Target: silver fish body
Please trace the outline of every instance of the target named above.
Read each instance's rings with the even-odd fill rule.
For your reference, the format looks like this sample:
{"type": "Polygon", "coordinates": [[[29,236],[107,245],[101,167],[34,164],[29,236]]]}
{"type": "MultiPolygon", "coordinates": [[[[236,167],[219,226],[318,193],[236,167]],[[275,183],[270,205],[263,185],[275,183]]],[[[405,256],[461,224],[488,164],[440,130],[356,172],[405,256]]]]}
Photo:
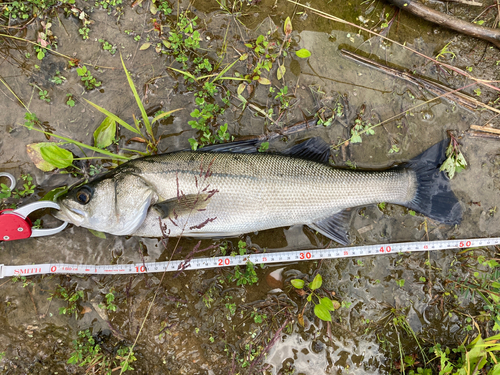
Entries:
{"type": "Polygon", "coordinates": [[[412,207],[418,194],[419,184],[419,172],[411,168],[402,168],[376,172],[354,171],[334,168],[328,164],[286,155],[257,153],[206,152],[184,151],[138,159],[126,163],[105,175],[71,192],[59,202],[62,208],[58,217],[88,228],[119,235],[132,235],[148,237],[175,236],[212,237],[231,236],[268,229],[299,224],[305,224],[342,243],[347,242],[342,230],[338,231],[336,227],[342,227],[342,219],[334,217],[348,208],[383,202],[388,202],[412,207]],[[89,201],[82,204],[88,197],[89,201]]]}

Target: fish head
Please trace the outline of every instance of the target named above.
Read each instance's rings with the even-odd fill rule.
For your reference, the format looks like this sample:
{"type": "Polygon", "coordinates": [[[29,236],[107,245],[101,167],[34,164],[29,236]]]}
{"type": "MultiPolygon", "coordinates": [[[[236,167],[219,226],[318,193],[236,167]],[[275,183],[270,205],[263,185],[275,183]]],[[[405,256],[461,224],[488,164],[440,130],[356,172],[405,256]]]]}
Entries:
{"type": "Polygon", "coordinates": [[[133,235],[135,231],[144,221],[150,206],[157,198],[155,190],[144,179],[137,175],[126,173],[109,173],[97,179],[85,184],[77,186],[71,189],[57,201],[61,209],[55,215],[58,219],[69,222],[75,225],[98,231],[104,232],[116,235],[133,235]]]}

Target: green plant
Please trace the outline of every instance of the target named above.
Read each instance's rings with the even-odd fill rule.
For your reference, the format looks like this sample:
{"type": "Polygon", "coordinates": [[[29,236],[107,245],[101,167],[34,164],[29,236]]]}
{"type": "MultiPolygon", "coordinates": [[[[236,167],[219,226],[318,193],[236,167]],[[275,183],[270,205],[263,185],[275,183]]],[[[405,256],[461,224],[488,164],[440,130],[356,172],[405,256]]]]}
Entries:
{"type": "Polygon", "coordinates": [[[390,151],[389,149],[389,154],[396,153],[398,153],[400,150],[399,146],[395,144],[394,143],[391,147],[390,151]]]}
{"type": "MultiPolygon", "coordinates": [[[[189,139],[192,149],[194,150],[205,145],[217,143],[222,143],[229,140],[231,136],[227,131],[228,127],[227,123],[221,126],[217,130],[216,125],[216,120],[218,115],[222,115],[226,110],[214,102],[215,100],[214,96],[218,93],[216,85],[212,82],[205,82],[203,88],[195,96],[195,103],[199,107],[190,113],[190,116],[196,119],[187,122],[194,129],[201,131],[201,136],[199,140],[193,138],[189,139]]],[[[229,101],[229,90],[226,96],[223,100],[229,101]]]]}
{"type": "Polygon", "coordinates": [[[110,52],[110,54],[114,55],[116,52],[116,46],[113,45],[103,39],[102,39],[97,40],[101,43],[102,43],[103,50],[110,52]]]}
{"type": "Polygon", "coordinates": [[[32,129],[33,129],[35,125],[39,125],[40,123],[39,119],[37,118],[36,114],[29,112],[27,112],[24,117],[26,121],[25,120],[24,126],[31,130],[32,129]]]}
{"type": "Polygon", "coordinates": [[[283,88],[279,90],[279,91],[275,97],[275,99],[279,99],[280,101],[282,111],[283,109],[287,109],[290,105],[290,99],[291,98],[287,97],[288,90],[288,86],[284,86],[283,88]]]}
{"type": "Polygon", "coordinates": [[[455,173],[459,173],[459,172],[467,167],[467,163],[463,155],[459,149],[459,145],[455,138],[452,136],[450,141],[450,145],[448,147],[446,151],[446,156],[447,158],[441,166],[439,171],[445,171],[448,175],[451,180],[454,177],[455,173]]]}
{"type": "Polygon", "coordinates": [[[57,85],[59,85],[63,83],[66,79],[65,77],[61,75],[60,71],[56,71],[56,74],[49,80],[52,82],[57,85]]]}
{"type": "Polygon", "coordinates": [[[251,313],[250,315],[254,320],[255,323],[260,324],[267,318],[267,315],[262,313],[260,313],[256,310],[258,309],[254,309],[251,313]]]}
{"type": "Polygon", "coordinates": [[[96,80],[87,68],[86,66],[82,66],[82,67],[77,68],[77,73],[85,87],[89,91],[101,86],[102,82],[96,80]]]}
{"type": "Polygon", "coordinates": [[[469,297],[474,298],[477,296],[483,301],[483,312],[479,320],[491,320],[493,326],[492,331],[500,331],[500,265],[496,259],[489,259],[482,255],[476,256],[473,250],[466,250],[463,254],[470,259],[474,259],[478,262],[470,266],[478,269],[473,272],[471,276],[465,279],[459,278],[452,280],[453,284],[465,298],[469,297]]]}
{"type": "Polygon", "coordinates": [[[137,360],[133,352],[131,352],[129,347],[120,345],[116,352],[114,359],[111,353],[106,353],[96,341],[96,340],[91,334],[89,329],[86,330],[78,332],[78,338],[73,342],[74,351],[66,363],[77,365],[81,367],[86,366],[87,372],[100,373],[110,375],[116,370],[120,370],[123,372],[130,370],[134,370],[129,364],[137,360]]]}
{"type": "Polygon", "coordinates": [[[372,128],[372,124],[370,123],[366,123],[360,118],[362,117],[358,117],[355,121],[355,123],[352,129],[351,130],[351,143],[362,143],[361,132],[368,134],[366,135],[372,135],[374,134],[374,130],[372,128]]]}
{"type": "Polygon", "coordinates": [[[226,303],[225,305],[228,310],[229,310],[230,316],[234,316],[236,312],[236,303],[226,303]]]}
{"type": "Polygon", "coordinates": [[[106,303],[104,304],[99,304],[100,309],[101,308],[105,308],[110,311],[116,311],[117,307],[113,302],[114,302],[115,298],[114,292],[114,288],[111,288],[109,292],[105,295],[106,303]]]}
{"type": "Polygon", "coordinates": [[[23,174],[22,173],[21,178],[23,182],[23,189],[21,190],[16,188],[15,190],[12,194],[14,198],[20,198],[25,197],[34,193],[34,188],[35,190],[36,186],[33,182],[33,177],[29,174],[23,174]]]}
{"type": "MultiPolygon", "coordinates": [[[[146,130],[146,136],[141,131],[140,123],[134,116],[135,128],[117,116],[103,108],[87,100],[87,102],[102,113],[107,116],[99,128],[94,133],[94,139],[104,142],[104,144],[100,144],[101,148],[87,145],[69,138],[38,129],[34,128],[34,124],[41,125],[35,114],[27,113],[25,116],[26,121],[24,125],[29,129],[38,131],[55,138],[57,138],[74,145],[82,149],[87,149],[98,153],[114,160],[129,160],[130,157],[123,155],[118,155],[103,148],[115,141],[114,135],[113,126],[116,126],[115,122],[119,124],[136,135],[139,140],[146,144],[148,148],[148,152],[142,152],[135,150],[130,150],[144,156],[156,151],[156,147],[157,143],[152,130],[152,124],[178,110],[167,111],[156,116],[150,121],[128,71],[126,69],[123,59],[121,59],[122,64],[130,87],[132,91],[142,115],[142,121],[146,130]]],[[[41,158],[50,164],[55,168],[65,168],[72,165],[74,159],[72,153],[60,147],[54,143],[44,143],[40,149],[41,158]]],[[[83,157],[82,159],[95,159],[95,157],[83,157]]],[[[86,67],[82,72],[85,76],[87,73],[86,67]]]]}
{"type": "Polygon", "coordinates": [[[90,28],[86,26],[84,26],[78,30],[80,35],[81,35],[83,40],[85,40],[89,39],[89,36],[90,28]]]}
{"type": "Polygon", "coordinates": [[[439,58],[444,56],[446,55],[450,55],[452,60],[456,57],[455,53],[454,53],[448,49],[448,46],[452,43],[450,42],[444,46],[436,56],[435,60],[439,60],[439,58]]]}
{"type": "Polygon", "coordinates": [[[263,142],[259,145],[258,152],[266,152],[268,150],[269,146],[269,142],[265,141],[267,142],[263,142]]]}
{"type": "MultiPolygon", "coordinates": [[[[312,301],[314,305],[314,313],[320,320],[332,322],[331,313],[340,307],[340,302],[333,300],[326,296],[322,297],[320,288],[322,284],[322,276],[318,273],[312,281],[306,285],[305,281],[301,279],[292,279],[291,284],[297,289],[301,291],[301,294],[307,294],[307,302],[302,311],[304,311],[307,305],[312,301]]],[[[299,316],[299,321],[303,322],[302,313],[299,316]]]]}
{"type": "Polygon", "coordinates": [[[500,334],[483,339],[480,334],[468,345],[463,344],[450,350],[448,347],[443,348],[439,343],[429,349],[429,353],[435,354],[435,359],[439,360],[439,375],[481,374],[494,375],[500,373],[500,367],[499,358],[494,354],[500,350],[500,334]]]}
{"type": "Polygon", "coordinates": [[[234,270],[234,274],[230,276],[231,281],[236,281],[238,286],[243,285],[252,285],[258,282],[258,278],[256,273],[254,264],[252,262],[248,261],[244,270],[241,270],[239,266],[236,266],[234,270]]]}
{"type": "Polygon", "coordinates": [[[47,90],[44,90],[40,89],[39,92],[39,97],[40,99],[49,103],[51,101],[49,96],[47,90]]]}
{"type": "Polygon", "coordinates": [[[57,285],[56,292],[52,293],[48,300],[52,300],[54,298],[59,298],[67,302],[67,307],[63,307],[59,308],[59,314],[66,314],[70,315],[74,313],[76,319],[78,315],[78,301],[84,298],[84,294],[83,290],[80,290],[72,292],[68,291],[66,288],[61,286],[62,285],[57,285]]]}
{"type": "Polygon", "coordinates": [[[68,106],[73,107],[75,106],[75,102],[73,98],[72,94],[66,94],[67,98],[66,103],[68,106]]]}
{"type": "Polygon", "coordinates": [[[171,14],[172,13],[172,9],[168,1],[164,0],[157,0],[156,2],[155,0],[155,5],[158,1],[157,10],[160,12],[165,16],[167,16],[171,14]]]}
{"type": "Polygon", "coordinates": [[[38,13],[41,19],[41,15],[51,8],[58,5],[73,4],[75,3],[75,0],[64,0],[60,1],[54,0],[28,0],[26,1],[12,1],[4,3],[2,9],[2,13],[6,18],[26,20],[33,16],[34,13],[38,13]]]}
{"type": "Polygon", "coordinates": [[[399,356],[400,360],[399,364],[401,372],[404,373],[405,369],[405,365],[409,364],[407,359],[405,362],[405,355],[401,340],[401,333],[404,332],[410,337],[412,337],[415,341],[420,350],[423,360],[427,363],[427,357],[416,334],[413,330],[408,321],[405,312],[407,310],[400,308],[390,307],[386,309],[387,313],[380,321],[381,323],[385,322],[383,327],[389,326],[395,333],[397,337],[398,342],[399,356]]]}
{"type": "Polygon", "coordinates": [[[19,277],[15,276],[11,279],[13,283],[15,283],[19,281],[22,281],[23,285],[21,286],[24,288],[28,286],[33,286],[34,284],[31,280],[26,278],[28,277],[22,276],[19,277]]]}

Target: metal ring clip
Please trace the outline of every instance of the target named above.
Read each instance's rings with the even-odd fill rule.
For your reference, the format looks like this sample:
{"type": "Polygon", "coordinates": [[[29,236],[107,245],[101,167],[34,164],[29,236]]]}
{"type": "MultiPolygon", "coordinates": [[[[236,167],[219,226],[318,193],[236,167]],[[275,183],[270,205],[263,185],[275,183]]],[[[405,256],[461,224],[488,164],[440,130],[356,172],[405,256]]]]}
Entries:
{"type": "Polygon", "coordinates": [[[5,177],[9,179],[11,183],[10,184],[10,189],[12,192],[16,186],[16,181],[15,177],[11,174],[6,172],[0,172],[0,177],[5,177]]]}

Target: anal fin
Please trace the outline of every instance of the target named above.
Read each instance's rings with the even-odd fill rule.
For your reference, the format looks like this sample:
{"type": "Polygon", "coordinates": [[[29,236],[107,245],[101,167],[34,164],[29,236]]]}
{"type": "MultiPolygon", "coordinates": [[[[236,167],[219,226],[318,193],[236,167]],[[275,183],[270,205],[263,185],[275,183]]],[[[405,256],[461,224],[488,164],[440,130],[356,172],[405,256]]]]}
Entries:
{"type": "Polygon", "coordinates": [[[311,224],[308,224],[308,226],[329,238],[343,245],[349,245],[350,243],[348,236],[348,232],[350,221],[350,211],[344,210],[331,216],[311,224]]]}

